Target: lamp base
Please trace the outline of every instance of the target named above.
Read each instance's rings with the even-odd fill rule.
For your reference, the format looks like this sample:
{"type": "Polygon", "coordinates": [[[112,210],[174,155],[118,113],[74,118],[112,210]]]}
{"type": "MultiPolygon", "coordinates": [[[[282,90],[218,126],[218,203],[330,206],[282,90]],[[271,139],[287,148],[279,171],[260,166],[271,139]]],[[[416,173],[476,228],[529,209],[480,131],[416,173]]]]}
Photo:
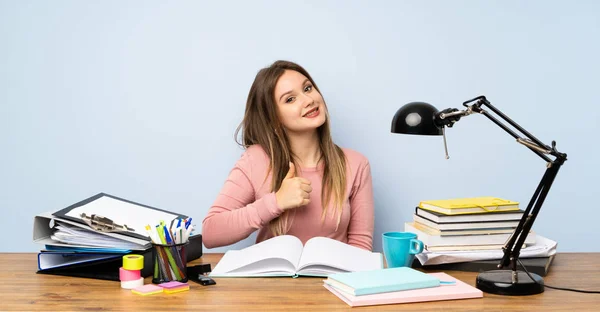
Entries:
{"type": "Polygon", "coordinates": [[[492,270],[478,274],[476,281],[476,287],[484,292],[493,294],[518,296],[538,294],[544,292],[544,282],[542,277],[534,273],[530,273],[535,280],[532,280],[525,272],[517,270],[517,278],[515,283],[512,282],[513,276],[513,270],[492,270]]]}

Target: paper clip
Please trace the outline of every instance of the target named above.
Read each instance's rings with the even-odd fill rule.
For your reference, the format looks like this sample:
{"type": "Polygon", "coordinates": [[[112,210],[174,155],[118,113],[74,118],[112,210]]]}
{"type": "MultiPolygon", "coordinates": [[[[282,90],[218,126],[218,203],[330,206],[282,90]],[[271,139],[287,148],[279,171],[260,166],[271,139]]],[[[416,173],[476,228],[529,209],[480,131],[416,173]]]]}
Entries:
{"type": "Polygon", "coordinates": [[[81,217],[85,223],[95,230],[102,232],[130,231],[135,232],[135,229],[129,228],[126,224],[121,225],[114,223],[111,219],[97,215],[93,214],[89,216],[82,212],[81,217]]]}

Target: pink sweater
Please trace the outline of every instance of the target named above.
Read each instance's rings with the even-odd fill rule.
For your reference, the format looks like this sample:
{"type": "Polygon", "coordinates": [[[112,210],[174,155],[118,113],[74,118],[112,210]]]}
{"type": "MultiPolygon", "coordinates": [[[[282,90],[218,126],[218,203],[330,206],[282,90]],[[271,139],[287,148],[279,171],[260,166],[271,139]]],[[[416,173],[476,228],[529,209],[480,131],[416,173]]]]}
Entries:
{"type": "MultiPolygon", "coordinates": [[[[208,248],[230,245],[248,237],[254,231],[259,230],[256,243],[272,238],[272,234],[268,226],[269,222],[281,214],[283,210],[277,205],[275,193],[270,191],[271,175],[265,180],[269,164],[269,157],[259,145],[253,145],[246,149],[231,171],[220,193],[203,221],[202,232],[204,245],[208,248]]],[[[321,222],[322,205],[321,200],[321,192],[323,167],[309,168],[297,168],[296,175],[311,180],[310,204],[298,208],[290,215],[291,227],[287,234],[298,237],[304,244],[310,238],[320,236],[332,238],[371,251],[374,226],[374,207],[370,166],[367,158],[355,151],[343,148],[347,161],[346,199],[343,205],[341,221],[336,231],[337,214],[333,219],[331,211],[321,222]]]]}

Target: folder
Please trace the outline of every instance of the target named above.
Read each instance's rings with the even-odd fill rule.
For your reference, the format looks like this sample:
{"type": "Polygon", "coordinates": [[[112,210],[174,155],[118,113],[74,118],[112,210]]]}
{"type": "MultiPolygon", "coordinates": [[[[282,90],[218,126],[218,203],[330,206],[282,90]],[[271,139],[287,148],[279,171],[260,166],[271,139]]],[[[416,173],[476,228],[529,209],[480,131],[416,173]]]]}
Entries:
{"type": "MultiPolygon", "coordinates": [[[[153,274],[151,240],[146,231],[146,224],[154,225],[163,220],[167,222],[177,219],[184,219],[188,216],[137,203],[104,193],[99,193],[86,199],[54,212],[45,212],[34,217],[33,236],[34,242],[43,244],[47,247],[38,254],[38,273],[83,277],[112,280],[119,280],[119,269],[122,265],[122,256],[128,254],[143,254],[145,263],[142,276],[149,276],[153,274]]],[[[186,247],[187,260],[191,261],[202,256],[202,235],[191,235],[186,247]]]]}
{"type": "MultiPolygon", "coordinates": [[[[94,258],[75,260],[71,263],[37,271],[38,274],[45,274],[67,276],[119,281],[119,268],[122,267],[122,256],[128,253],[107,254],[102,252],[102,256],[94,258]]],[[[203,253],[202,240],[202,235],[198,234],[190,236],[188,245],[186,245],[186,258],[188,263],[201,257],[203,253]]],[[[144,277],[152,276],[153,270],[152,247],[142,252],[129,252],[131,253],[144,255],[144,267],[141,271],[141,275],[144,277]]],[[[39,259],[45,257],[47,253],[60,253],[55,251],[47,251],[38,253],[38,269],[40,265],[39,259]]],[[[91,254],[87,252],[82,252],[80,257],[84,257],[91,254]]],[[[66,251],[62,254],[73,256],[74,252],[68,252],[66,251]]]]}
{"type": "Polygon", "coordinates": [[[104,260],[108,260],[116,258],[120,258],[127,253],[106,253],[90,252],[68,251],[45,251],[45,250],[38,253],[38,269],[40,270],[55,269],[63,267],[73,266],[82,263],[94,262],[104,260]]]}
{"type": "Polygon", "coordinates": [[[98,246],[102,247],[110,247],[140,251],[144,251],[151,247],[150,239],[145,231],[145,225],[154,224],[161,220],[171,220],[177,218],[188,218],[188,216],[163,210],[124,199],[104,193],[100,193],[55,212],[44,212],[34,217],[33,236],[33,242],[48,245],[70,247],[92,247],[84,244],[63,243],[51,238],[58,224],[79,228],[125,242],[120,246],[98,246]],[[88,215],[98,215],[108,218],[119,224],[127,225],[133,231],[105,232],[94,230],[81,216],[82,212],[88,215]]]}
{"type": "Polygon", "coordinates": [[[186,219],[188,216],[153,207],[121,198],[105,193],[100,193],[51,214],[56,218],[72,221],[84,225],[88,225],[81,216],[82,212],[88,215],[94,214],[109,218],[116,224],[125,225],[133,229],[130,231],[117,232],[122,235],[143,239],[149,238],[144,228],[148,224],[154,224],[160,220],[172,220],[178,218],[186,219]]]}

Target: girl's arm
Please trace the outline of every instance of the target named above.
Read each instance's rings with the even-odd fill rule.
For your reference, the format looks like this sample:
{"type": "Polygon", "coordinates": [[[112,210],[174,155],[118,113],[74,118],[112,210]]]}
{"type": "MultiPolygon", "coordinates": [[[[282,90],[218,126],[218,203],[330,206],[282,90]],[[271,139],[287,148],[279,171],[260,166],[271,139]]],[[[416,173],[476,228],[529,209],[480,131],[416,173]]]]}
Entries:
{"type": "Polygon", "coordinates": [[[351,216],[348,231],[348,244],[371,251],[373,238],[374,224],[374,205],[372,185],[372,180],[369,162],[367,160],[359,172],[355,184],[355,190],[350,198],[351,216]]]}
{"type": "Polygon", "coordinates": [[[232,244],[246,238],[255,231],[265,226],[272,220],[277,217],[283,212],[277,205],[274,191],[255,201],[255,189],[253,185],[251,172],[252,166],[252,158],[247,150],[232,169],[225,183],[203,222],[202,231],[204,245],[208,248],[218,247],[232,244]]]}

